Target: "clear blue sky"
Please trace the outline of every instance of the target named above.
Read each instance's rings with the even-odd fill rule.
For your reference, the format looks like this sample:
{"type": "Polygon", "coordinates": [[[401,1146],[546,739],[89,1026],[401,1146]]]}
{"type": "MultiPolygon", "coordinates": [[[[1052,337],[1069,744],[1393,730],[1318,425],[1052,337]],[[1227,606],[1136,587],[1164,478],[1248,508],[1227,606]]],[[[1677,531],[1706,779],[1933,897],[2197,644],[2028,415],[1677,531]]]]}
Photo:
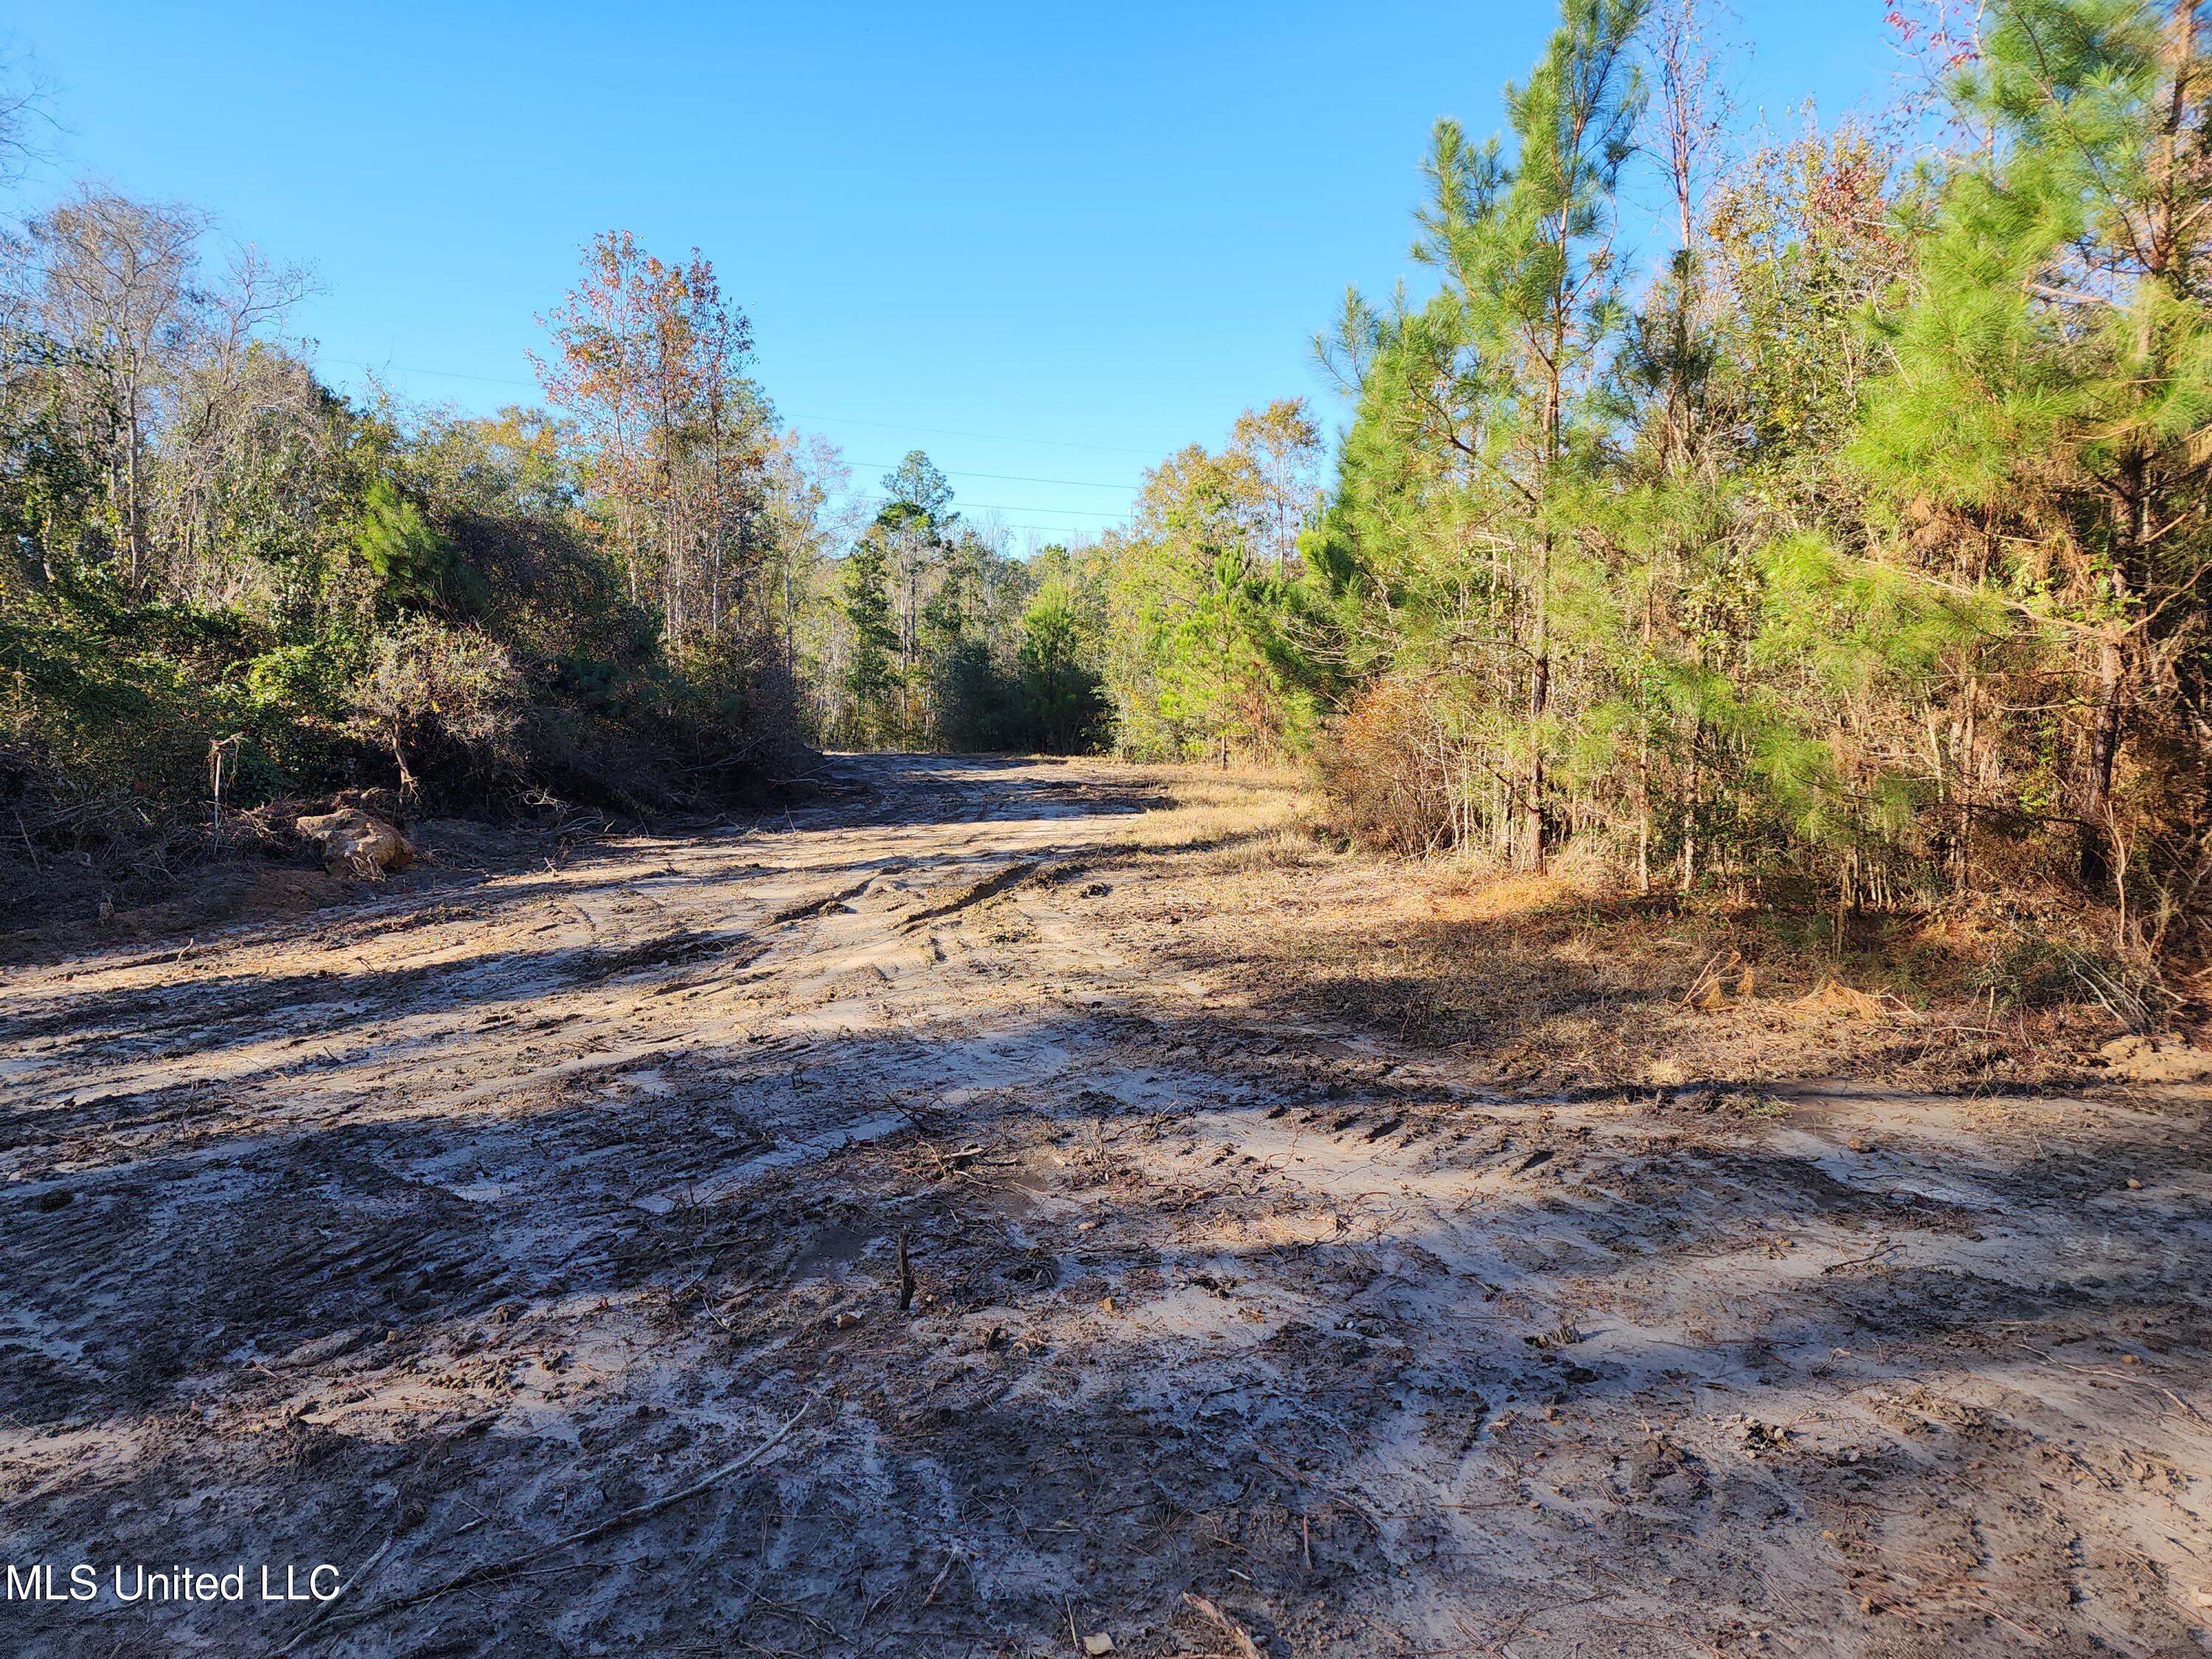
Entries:
{"type": "MultiPolygon", "coordinates": [[[[701,247],[755,320],[760,377],[789,421],[837,441],[865,486],[912,447],[929,451],[972,512],[996,507],[1015,542],[1104,526],[1126,511],[1141,468],[1186,441],[1218,442],[1239,408],[1300,393],[1340,417],[1306,357],[1348,281],[1382,292],[1402,272],[1427,126],[1447,113],[1484,132],[1499,125],[1498,86],[1524,73],[1553,21],[1539,3],[830,4],[222,3],[221,0],[14,0],[3,27],[56,83],[61,157],[26,194],[88,173],[136,194],[191,200],[277,258],[313,264],[325,289],[298,319],[331,380],[353,386],[372,362],[407,397],[482,410],[534,397],[526,355],[592,233],[625,226],[664,255],[701,247]]],[[[1737,0],[1737,33],[1755,47],[1741,86],[1779,123],[1808,94],[1830,115],[1883,91],[1891,69],[1877,0],[1737,0]]]]}

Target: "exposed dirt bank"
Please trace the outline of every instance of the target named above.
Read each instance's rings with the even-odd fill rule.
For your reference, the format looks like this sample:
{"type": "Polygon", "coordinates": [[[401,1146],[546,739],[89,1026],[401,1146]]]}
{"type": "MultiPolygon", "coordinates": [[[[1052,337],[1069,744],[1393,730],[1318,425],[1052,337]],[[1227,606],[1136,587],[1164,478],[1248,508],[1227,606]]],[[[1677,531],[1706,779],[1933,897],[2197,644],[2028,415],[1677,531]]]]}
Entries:
{"type": "Polygon", "coordinates": [[[1924,1063],[1990,1036],[1750,995],[1700,1017],[1594,962],[1574,930],[1492,940],[1402,873],[1297,841],[1289,785],[1093,765],[848,759],[849,796],[734,834],[614,842],[155,949],[118,949],[9,971],[0,1029],[0,1542],[8,1563],[96,1564],[104,1593],[86,1606],[0,1603],[8,1654],[1075,1654],[1102,1634],[1122,1654],[2179,1654],[2212,1651],[2212,1153],[2203,1087],[1932,1093],[1924,1063]],[[336,1605],[117,1604],[108,1568],[327,1563],[356,1583],[336,1605]],[[1423,975],[1454,951],[1458,1022],[1382,988],[1423,975]]]}

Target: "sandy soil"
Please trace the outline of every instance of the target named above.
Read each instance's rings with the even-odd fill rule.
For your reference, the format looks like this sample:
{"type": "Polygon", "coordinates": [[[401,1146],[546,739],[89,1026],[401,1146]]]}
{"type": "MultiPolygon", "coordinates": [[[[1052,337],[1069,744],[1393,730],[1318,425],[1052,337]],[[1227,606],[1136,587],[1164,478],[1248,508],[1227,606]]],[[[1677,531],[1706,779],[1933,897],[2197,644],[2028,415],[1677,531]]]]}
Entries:
{"type": "MultiPolygon", "coordinates": [[[[11,969],[0,986],[0,1558],[100,1571],[95,1601],[0,1605],[0,1653],[33,1655],[1083,1654],[1412,1655],[2203,1653],[2212,1650],[2212,1211],[2205,1089],[1910,1093],[1896,1081],[1679,1080],[1641,1039],[1680,1023],[1676,1000],[1619,987],[1574,1015],[1606,1038],[1547,1093],[1542,1009],[1469,1002],[1490,1033],[1438,1042],[1352,992],[1436,904],[1405,872],[1302,844],[1290,784],[1070,764],[883,758],[844,761],[845,796],[737,833],[612,842],[159,949],[114,949],[11,969]],[[322,1564],[351,1584],[336,1603],[118,1602],[111,1568],[322,1564]]],[[[1755,999],[1717,1018],[1754,1030],[1783,1018],[1755,999]]]]}

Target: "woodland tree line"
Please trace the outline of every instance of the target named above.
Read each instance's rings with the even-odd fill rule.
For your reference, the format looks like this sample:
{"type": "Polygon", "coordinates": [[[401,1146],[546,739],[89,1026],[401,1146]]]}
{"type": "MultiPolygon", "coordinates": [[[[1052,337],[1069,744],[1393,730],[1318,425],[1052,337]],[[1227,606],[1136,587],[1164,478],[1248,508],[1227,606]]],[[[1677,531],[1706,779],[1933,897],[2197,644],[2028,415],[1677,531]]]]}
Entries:
{"type": "Polygon", "coordinates": [[[1109,671],[1122,742],[1156,751],[1312,746],[1349,830],[1409,853],[1456,848],[1493,865],[1534,871],[1566,854],[1643,887],[1797,890],[1846,906],[1923,905],[1962,894],[2106,905],[2124,951],[2198,950],[2212,878],[2210,602],[2212,69],[2197,6],[2145,0],[2008,0],[1978,11],[1893,8],[1894,41],[1923,73],[1887,113],[1768,139],[1741,131],[1711,6],[1568,0],[1545,55],[1504,95],[1506,131],[1480,141],[1448,119],[1433,130],[1413,252],[1430,283],[1380,301],[1353,293],[1316,350],[1352,409],[1328,485],[1286,565],[1237,491],[1193,454],[1153,473],[1132,540],[1098,551],[1108,594],[1137,568],[1180,572],[1136,607],[1139,659],[1109,671]],[[1666,258],[1632,258],[1623,215],[1658,198],[1673,237],[1666,258]]]}
{"type": "Polygon", "coordinates": [[[1738,149],[1723,76],[1696,7],[1572,0],[1545,56],[1506,95],[1509,139],[1476,143],[1448,121],[1434,132],[1415,254],[1438,279],[1425,301],[1349,301],[1325,353],[1356,402],[1334,488],[1307,550],[1326,665],[1351,684],[1334,766],[1352,810],[1401,845],[1449,841],[1533,869],[1571,842],[1599,849],[1643,884],[1806,876],[1855,903],[2069,884],[2119,905],[2132,938],[2154,949],[2199,910],[2212,860],[2205,797],[2212,387],[2206,305],[2212,183],[2205,102],[2212,80],[2196,6],[2131,0],[2011,0],[1947,30],[1942,12],[1892,16],[1931,82],[1881,126],[1857,123],[1738,149]],[[1633,168],[1656,178],[1672,206],[1677,247],[1641,284],[1618,253],[1622,191],[1633,168]]]}
{"type": "Polygon", "coordinates": [[[836,452],[787,428],[753,373],[750,323],[700,253],[665,261],[615,232],[588,246],[575,288],[543,314],[542,404],[482,418],[333,392],[287,323],[309,279],[230,242],[193,210],[87,186],[20,215],[0,276],[0,795],[27,857],[80,855],[210,808],[378,783],[428,804],[589,802],[635,810],[704,801],[805,775],[809,745],[1117,751],[1140,758],[1315,758],[1346,832],[1376,844],[1533,870],[1571,857],[1646,889],[1799,885],[1845,904],[1921,902],[1947,892],[2069,895],[2109,907],[2130,950],[2196,949],[2211,880],[2210,571],[2212,58],[2185,0],[2008,0],[1974,14],[1895,7],[1887,25],[1920,77],[1887,112],[1774,135],[1732,106],[1725,15],[1698,0],[1567,0],[1545,54],[1505,94],[1499,136],[1436,124],[1414,216],[1419,283],[1381,299],[1351,293],[1316,355],[1345,398],[1340,434],[1301,398],[1268,403],[1152,470],[1126,526],[1018,559],[917,451],[858,510],[836,452]],[[1664,246],[1630,236],[1661,203],[1664,246]]]}

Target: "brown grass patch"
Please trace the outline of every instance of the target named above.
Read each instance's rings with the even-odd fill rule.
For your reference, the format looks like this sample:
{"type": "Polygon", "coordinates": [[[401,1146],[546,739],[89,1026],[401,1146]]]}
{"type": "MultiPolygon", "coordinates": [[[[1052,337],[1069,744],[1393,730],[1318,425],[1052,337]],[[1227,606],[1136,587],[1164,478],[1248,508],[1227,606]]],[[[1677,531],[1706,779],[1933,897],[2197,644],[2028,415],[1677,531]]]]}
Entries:
{"type": "MultiPolygon", "coordinates": [[[[1990,958],[1991,929],[1949,916],[1850,917],[1838,951],[1832,913],[1618,890],[1583,871],[1482,877],[1420,862],[1330,853],[1312,837],[1285,793],[1281,813],[1257,830],[1250,817],[1174,884],[1191,898],[1177,949],[1194,965],[1236,973],[1256,1004],[1293,1016],[1348,1022],[1392,1042],[1430,1048],[1487,1067],[1500,1083],[1529,1089],[1666,1086],[1697,1080],[1870,1076],[1924,1085],[2039,1081],[2066,1073],[2112,1031],[2108,1015],[2075,1001],[2041,1008],[1991,1009],[1978,979],[1990,958]]],[[[1188,833],[1229,809],[1195,804],[1170,815],[1188,833]]]]}

